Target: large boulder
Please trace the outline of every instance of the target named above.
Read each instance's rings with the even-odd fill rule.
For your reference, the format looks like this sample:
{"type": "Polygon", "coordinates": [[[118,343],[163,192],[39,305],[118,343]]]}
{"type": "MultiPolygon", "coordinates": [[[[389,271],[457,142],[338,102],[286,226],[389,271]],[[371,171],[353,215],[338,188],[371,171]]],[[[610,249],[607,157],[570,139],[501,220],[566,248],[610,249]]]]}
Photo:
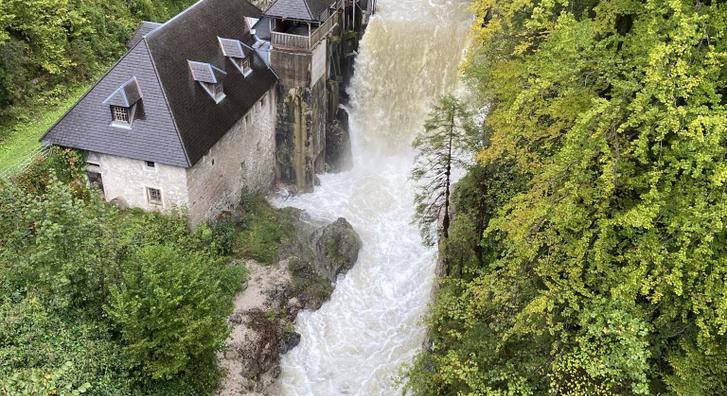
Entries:
{"type": "Polygon", "coordinates": [[[354,230],[351,224],[345,218],[339,218],[337,221],[317,230],[313,235],[315,254],[315,268],[319,275],[327,279],[333,283],[339,274],[344,273],[351,269],[358,259],[359,251],[361,247],[361,241],[358,235],[354,230]]]}

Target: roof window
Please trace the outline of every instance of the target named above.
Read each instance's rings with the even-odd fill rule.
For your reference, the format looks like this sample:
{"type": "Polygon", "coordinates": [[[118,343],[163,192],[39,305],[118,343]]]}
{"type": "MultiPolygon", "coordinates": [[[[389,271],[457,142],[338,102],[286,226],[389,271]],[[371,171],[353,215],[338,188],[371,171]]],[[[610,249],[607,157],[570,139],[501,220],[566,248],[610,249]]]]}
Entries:
{"type": "Polygon", "coordinates": [[[232,39],[220,38],[218,37],[221,49],[224,56],[230,59],[234,66],[247,78],[253,71],[251,65],[251,57],[252,49],[238,40],[232,39]]]}
{"type": "Polygon", "coordinates": [[[142,94],[137,79],[134,77],[123,84],[106,99],[103,103],[109,106],[111,115],[111,125],[124,128],[131,128],[137,112],[137,105],[142,99],[142,94]]]}
{"type": "Polygon", "coordinates": [[[222,102],[226,96],[223,87],[222,80],[227,73],[220,69],[208,63],[188,61],[192,78],[199,83],[206,92],[218,103],[222,102]]]}

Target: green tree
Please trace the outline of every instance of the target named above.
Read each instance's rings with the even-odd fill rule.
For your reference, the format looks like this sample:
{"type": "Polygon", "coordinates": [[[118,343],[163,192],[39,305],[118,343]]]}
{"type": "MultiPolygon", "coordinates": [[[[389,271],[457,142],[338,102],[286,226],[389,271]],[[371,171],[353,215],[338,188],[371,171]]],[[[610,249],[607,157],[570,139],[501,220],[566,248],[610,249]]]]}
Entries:
{"type": "MultiPolygon", "coordinates": [[[[465,163],[473,149],[470,145],[474,129],[472,115],[461,101],[452,96],[444,96],[436,103],[424,125],[424,131],[413,141],[413,146],[417,153],[416,163],[412,173],[412,179],[419,185],[415,200],[416,210],[415,219],[427,244],[434,244],[438,236],[446,249],[450,223],[450,211],[454,168],[465,163]],[[441,218],[441,227],[437,225],[441,218]]],[[[450,273],[445,256],[445,272],[450,273]]]]}
{"type": "Polygon", "coordinates": [[[170,379],[190,369],[194,363],[201,362],[214,366],[214,353],[220,348],[228,333],[225,318],[231,310],[231,300],[215,275],[222,264],[205,254],[181,251],[172,245],[144,246],[123,263],[122,281],[111,288],[111,295],[106,310],[125,343],[124,350],[131,368],[138,371],[142,377],[148,380],[170,379]]]}
{"type": "Polygon", "coordinates": [[[524,188],[510,188],[495,208],[480,205],[475,196],[456,203],[456,213],[468,213],[469,224],[455,225],[459,252],[482,246],[486,253],[479,269],[466,278],[448,281],[438,294],[431,318],[432,347],[420,357],[410,374],[410,385],[416,394],[725,394],[726,369],[719,363],[727,341],[726,258],[725,163],[727,156],[727,6],[720,2],[603,0],[599,1],[475,0],[478,19],[475,44],[464,70],[480,102],[490,106],[485,128],[489,133],[488,146],[477,155],[482,167],[490,169],[509,160],[527,176],[524,188]],[[473,218],[487,217],[487,226],[481,236],[473,218]]]}

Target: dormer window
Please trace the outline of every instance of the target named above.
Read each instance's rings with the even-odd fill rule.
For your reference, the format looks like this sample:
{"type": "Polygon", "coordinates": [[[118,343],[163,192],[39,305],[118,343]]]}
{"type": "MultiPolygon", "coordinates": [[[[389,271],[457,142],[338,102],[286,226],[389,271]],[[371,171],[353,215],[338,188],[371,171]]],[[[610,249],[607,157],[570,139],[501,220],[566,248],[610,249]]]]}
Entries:
{"type": "Polygon", "coordinates": [[[111,125],[116,127],[127,128],[131,128],[135,118],[137,106],[142,99],[142,93],[135,77],[123,84],[103,102],[110,107],[111,119],[111,125]]]}
{"type": "Polygon", "coordinates": [[[188,61],[192,78],[200,84],[201,86],[216,103],[222,102],[226,96],[223,87],[222,80],[226,74],[224,71],[210,64],[201,62],[188,61]]]}
{"type": "Polygon", "coordinates": [[[130,119],[129,108],[117,106],[111,106],[112,115],[112,119],[113,123],[123,124],[130,125],[130,119]]]}
{"type": "Polygon", "coordinates": [[[228,58],[239,71],[247,78],[253,71],[251,65],[251,58],[253,50],[249,47],[238,40],[222,38],[218,38],[223,55],[228,58]]]}

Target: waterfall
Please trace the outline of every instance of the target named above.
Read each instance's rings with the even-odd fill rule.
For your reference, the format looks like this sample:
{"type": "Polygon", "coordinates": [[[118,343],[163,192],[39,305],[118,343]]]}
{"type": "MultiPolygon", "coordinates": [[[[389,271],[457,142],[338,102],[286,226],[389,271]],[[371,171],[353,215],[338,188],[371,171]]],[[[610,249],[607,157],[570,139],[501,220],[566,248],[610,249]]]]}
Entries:
{"type": "Polygon", "coordinates": [[[423,319],[430,301],[435,268],[436,250],[423,246],[416,227],[412,225],[414,188],[409,178],[414,156],[410,147],[412,139],[421,128],[432,100],[454,89],[471,21],[467,0],[442,1],[432,0],[379,0],[378,12],[372,19],[362,40],[354,78],[349,89],[351,100],[349,108],[355,166],[351,172],[321,176],[322,185],[313,193],[274,201],[277,206],[293,206],[306,210],[313,218],[331,221],[344,216],[362,237],[363,245],[357,265],[345,276],[339,278],[332,299],[318,311],[300,313],[295,328],[302,336],[301,344],[283,357],[280,387],[283,395],[366,395],[399,394],[394,382],[403,365],[410,362],[421,346],[425,335],[423,319]]]}

